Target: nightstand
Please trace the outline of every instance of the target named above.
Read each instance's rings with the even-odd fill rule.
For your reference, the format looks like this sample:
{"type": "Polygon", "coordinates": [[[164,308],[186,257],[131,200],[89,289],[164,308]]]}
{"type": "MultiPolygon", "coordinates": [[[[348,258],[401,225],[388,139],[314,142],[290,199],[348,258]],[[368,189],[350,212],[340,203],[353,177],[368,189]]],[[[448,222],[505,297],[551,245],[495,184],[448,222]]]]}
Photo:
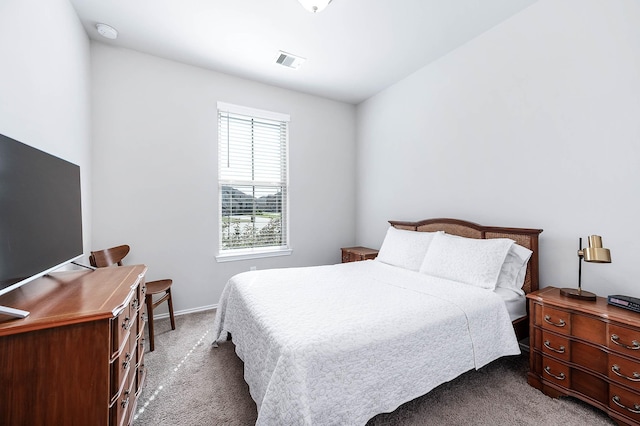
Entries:
{"type": "Polygon", "coordinates": [[[528,375],[528,383],[551,397],[572,396],[588,403],[604,411],[619,424],[640,425],[640,314],[609,305],[605,297],[597,297],[596,301],[586,301],[562,296],[558,288],[548,287],[528,294],[530,318],[530,371],[528,375]]]}
{"type": "Polygon", "coordinates": [[[377,250],[359,246],[355,247],[351,247],[341,248],[342,254],[342,263],[343,263],[373,259],[377,256],[379,250],[377,250]]]}

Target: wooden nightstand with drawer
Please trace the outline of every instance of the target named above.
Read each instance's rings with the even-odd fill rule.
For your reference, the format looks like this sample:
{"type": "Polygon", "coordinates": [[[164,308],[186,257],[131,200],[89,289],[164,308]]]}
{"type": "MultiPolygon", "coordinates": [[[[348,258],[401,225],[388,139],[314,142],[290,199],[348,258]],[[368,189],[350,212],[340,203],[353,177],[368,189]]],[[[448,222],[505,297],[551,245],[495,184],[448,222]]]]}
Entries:
{"type": "Polygon", "coordinates": [[[548,287],[528,295],[530,315],[530,370],[528,374],[528,383],[552,397],[573,396],[605,411],[614,420],[620,424],[640,425],[640,314],[607,304],[607,299],[599,296],[595,302],[569,298],[561,295],[558,288],[548,287]]]}
{"type": "Polygon", "coordinates": [[[342,263],[352,262],[373,259],[378,255],[378,250],[368,248],[359,246],[354,247],[349,247],[341,248],[342,254],[342,263]]]}

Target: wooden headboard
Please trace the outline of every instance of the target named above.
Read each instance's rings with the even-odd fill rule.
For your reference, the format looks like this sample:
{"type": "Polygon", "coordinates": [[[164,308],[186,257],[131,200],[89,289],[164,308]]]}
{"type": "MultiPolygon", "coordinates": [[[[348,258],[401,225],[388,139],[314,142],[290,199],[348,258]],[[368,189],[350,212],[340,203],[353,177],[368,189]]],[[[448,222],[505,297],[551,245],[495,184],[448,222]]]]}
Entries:
{"type": "MultiPolygon", "coordinates": [[[[484,226],[463,220],[447,218],[424,219],[416,222],[396,221],[390,220],[389,222],[394,228],[409,230],[427,232],[443,231],[448,234],[480,239],[501,238],[508,238],[513,240],[518,244],[533,251],[528,264],[523,289],[527,294],[539,289],[538,248],[538,238],[543,229],[512,228],[506,227],[484,226]]],[[[514,321],[514,327],[519,339],[528,336],[528,321],[526,317],[522,319],[514,321]]]]}

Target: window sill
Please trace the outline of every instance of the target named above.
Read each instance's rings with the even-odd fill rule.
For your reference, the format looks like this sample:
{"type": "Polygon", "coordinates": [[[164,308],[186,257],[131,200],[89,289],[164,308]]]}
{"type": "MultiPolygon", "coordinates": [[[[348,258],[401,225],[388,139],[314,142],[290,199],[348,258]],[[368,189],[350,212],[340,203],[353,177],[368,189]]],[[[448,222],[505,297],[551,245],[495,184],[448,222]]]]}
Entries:
{"type": "Polygon", "coordinates": [[[293,249],[287,248],[281,248],[283,249],[260,250],[255,250],[251,249],[245,250],[237,250],[232,253],[228,253],[220,254],[215,257],[217,262],[227,262],[244,260],[291,255],[293,249]]]}

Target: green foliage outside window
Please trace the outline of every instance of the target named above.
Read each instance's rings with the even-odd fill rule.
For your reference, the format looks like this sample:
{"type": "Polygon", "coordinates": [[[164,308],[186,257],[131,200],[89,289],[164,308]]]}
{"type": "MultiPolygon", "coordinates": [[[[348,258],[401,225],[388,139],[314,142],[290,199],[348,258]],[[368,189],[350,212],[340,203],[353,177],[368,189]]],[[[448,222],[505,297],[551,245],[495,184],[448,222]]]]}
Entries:
{"type": "Polygon", "coordinates": [[[268,223],[260,228],[256,227],[250,217],[246,219],[232,218],[227,217],[223,218],[222,229],[222,247],[225,249],[233,249],[259,247],[274,246],[279,246],[283,245],[282,236],[281,221],[280,216],[270,218],[268,223]]]}

